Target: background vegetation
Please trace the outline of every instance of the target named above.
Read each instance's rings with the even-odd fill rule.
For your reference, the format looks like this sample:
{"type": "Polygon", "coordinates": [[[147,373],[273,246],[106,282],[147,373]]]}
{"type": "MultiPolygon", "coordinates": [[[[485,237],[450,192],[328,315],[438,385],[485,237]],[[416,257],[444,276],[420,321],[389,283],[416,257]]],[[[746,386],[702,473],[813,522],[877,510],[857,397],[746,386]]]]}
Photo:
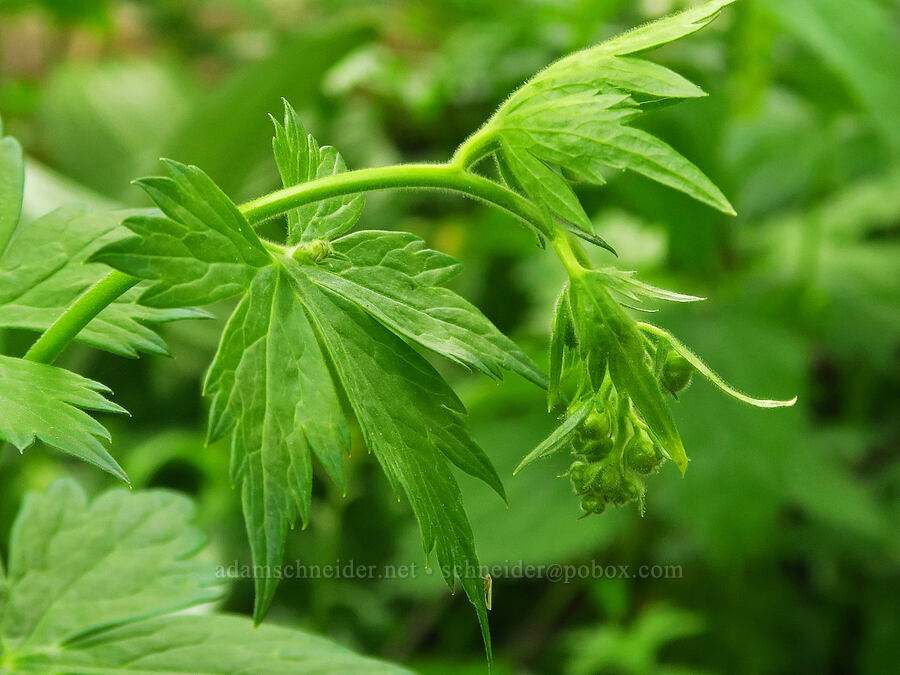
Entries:
{"type": "MultiPolygon", "coordinates": [[[[700,84],[712,96],[660,110],[645,122],[722,186],[741,215],[731,219],[632,174],[582,193],[597,230],[619,250],[621,264],[664,286],[711,298],[701,306],[669,309],[659,319],[739,387],[776,396],[801,395],[796,408],[765,412],[746,408],[698,380],[674,410],[693,463],[684,480],[672,466],[650,481],[646,516],[631,507],[582,520],[569,485],[544,464],[511,478],[512,467],[553,425],[540,391],[512,375],[502,384],[443,366],[469,408],[474,432],[505,478],[510,509],[467,477],[461,480],[483,564],[533,564],[674,565],[682,570],[677,579],[587,578],[567,582],[494,576],[491,620],[500,673],[890,672],[900,660],[900,461],[900,5],[894,0],[744,0],[704,32],[652,55],[700,84]]],[[[35,217],[60,204],[145,205],[130,179],[157,171],[160,155],[199,165],[237,201],[277,186],[266,113],[277,113],[286,96],[318,139],[338,145],[351,167],[443,159],[524,79],[554,58],[688,3],[669,0],[392,1],[166,0],[147,2],[49,0],[4,3],[0,12],[0,106],[6,133],[20,138],[30,156],[25,217],[35,217]]],[[[114,454],[138,486],[168,486],[193,496],[219,560],[250,562],[238,499],[228,482],[226,443],[204,446],[200,383],[227,312],[223,306],[214,321],[181,322],[163,330],[175,358],[129,360],[74,345],[59,363],[110,385],[132,419],[109,418],[114,454]]],[[[312,629],[360,650],[433,673],[484,671],[481,637],[466,600],[448,595],[437,574],[413,579],[283,581],[267,621],[312,629]]],[[[537,357],[544,351],[561,270],[503,215],[449,195],[372,194],[361,227],[409,230],[466,263],[456,288],[537,357]]],[[[345,499],[326,481],[317,482],[311,527],[288,538],[288,562],[423,565],[417,528],[406,505],[397,503],[371,457],[358,446],[350,459],[350,490],[345,499]]],[[[0,458],[0,547],[23,495],[69,472],[94,494],[115,482],[108,476],[52,451],[18,455],[8,448],[0,458]]],[[[252,608],[252,583],[235,582],[225,608],[248,614],[252,608]]],[[[35,336],[8,332],[1,337],[20,355],[35,336]]]]}

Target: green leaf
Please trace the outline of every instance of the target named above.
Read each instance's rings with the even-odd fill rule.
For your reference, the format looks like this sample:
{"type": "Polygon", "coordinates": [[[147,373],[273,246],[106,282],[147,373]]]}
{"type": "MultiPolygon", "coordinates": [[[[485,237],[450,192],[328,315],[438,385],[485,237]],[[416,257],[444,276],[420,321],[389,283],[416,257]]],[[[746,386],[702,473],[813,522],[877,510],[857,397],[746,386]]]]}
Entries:
{"type": "Polygon", "coordinates": [[[161,209],[165,216],[143,215],[130,217],[122,223],[138,236],[108,245],[91,258],[96,261],[103,262],[133,276],[156,281],[140,295],[140,302],[151,307],[179,307],[208,304],[236,295],[246,290],[259,268],[272,264],[272,259],[249,224],[234,204],[200,169],[165,159],[170,177],[154,177],[142,179],[138,183],[161,209]]]}
{"type": "MultiPolygon", "coordinates": [[[[272,567],[281,561],[288,526],[299,514],[305,521],[309,512],[312,450],[341,485],[341,456],[348,443],[337,392],[342,390],[361,427],[368,447],[377,455],[394,487],[405,491],[421,524],[426,551],[434,550],[449,582],[458,577],[476,608],[489,650],[485,605],[473,539],[449,462],[505,495],[495,467],[466,431],[463,406],[434,368],[403,339],[415,341],[447,357],[497,375],[508,367],[544,385],[546,380],[538,368],[471,305],[439,285],[457,273],[458,263],[448,256],[425,248],[423,242],[410,234],[365,231],[330,242],[312,241],[269,255],[235,206],[199,170],[170,163],[172,178],[143,181],[167,217],[155,222],[127,221],[140,235],[117,249],[105,248],[100,257],[123,271],[156,280],[141,299],[156,304],[205,302],[244,291],[244,296],[228,324],[205,388],[212,397],[209,437],[232,433],[232,476],[240,483],[255,565],[272,567]],[[180,234],[187,233],[194,247],[182,246],[180,234]],[[185,271],[194,268],[205,272],[199,279],[185,271]]],[[[276,579],[257,579],[256,621],[260,621],[272,600],[276,579]]]]}
{"type": "Polygon", "coordinates": [[[900,38],[900,30],[896,18],[896,7],[873,0],[855,0],[850,11],[847,4],[841,0],[793,0],[787,3],[776,0],[758,0],[761,4],[845,82],[848,88],[866,109],[896,153],[900,151],[900,55],[897,48],[900,38]]]}
{"type": "Polygon", "coordinates": [[[564,448],[580,425],[590,412],[594,404],[593,398],[585,401],[570,414],[565,417],[561,424],[557,426],[551,434],[529,453],[518,465],[513,472],[514,476],[535,461],[542,458],[547,457],[564,448]]]}
{"type": "Polygon", "coordinates": [[[133,493],[123,490],[110,491],[89,503],[82,490],[70,480],[56,482],[46,494],[29,495],[12,529],[6,604],[0,603],[0,666],[13,672],[64,673],[145,673],[164,675],[179,672],[222,674],[239,672],[280,673],[401,673],[403,669],[358,656],[325,639],[295,630],[273,627],[254,629],[250,620],[239,616],[173,614],[220,598],[225,571],[198,557],[204,538],[190,525],[194,511],[189,499],[161,490],[133,493]]]}
{"type": "Polygon", "coordinates": [[[683,357],[699,372],[723,392],[743,402],[756,407],[765,408],[790,407],[796,403],[797,397],[787,400],[757,399],[741,392],[728,385],[722,378],[713,371],[695,354],[667,331],[651,324],[645,323],[638,323],[638,327],[642,330],[666,341],[668,345],[683,357]]]}
{"type": "Polygon", "coordinates": [[[226,615],[203,615],[156,618],[117,628],[67,644],[62,652],[32,653],[16,657],[16,666],[31,672],[102,673],[106,675],[128,675],[136,672],[152,675],[170,675],[174,673],[193,673],[199,675],[231,675],[235,673],[263,673],[267,675],[293,675],[297,673],[314,673],[324,675],[346,675],[350,673],[365,675],[411,675],[411,671],[392,664],[360,656],[327,639],[298,630],[275,626],[252,627],[252,623],[242,617],[226,615]]]}
{"type": "Polygon", "coordinates": [[[716,0],[647,25],[607,42],[566,57],[546,68],[511,95],[478,135],[478,142],[502,158],[497,161],[503,175],[511,174],[518,189],[562,219],[585,231],[592,231],[574,194],[554,167],[564,174],[597,184],[605,183],[604,171],[629,169],[684,193],[723,212],[734,215],[734,210],[726,198],[702,171],[661,140],[644,131],[627,126],[642,111],[640,103],[703,96],[704,92],[681,76],[661,66],[627,55],[671,42],[702,28],[733,0],[716,0]]]}
{"type": "MultiPolygon", "coordinates": [[[[0,258],[0,326],[43,332],[84,292],[108,273],[108,268],[98,263],[85,263],[87,259],[102,247],[120,242],[131,234],[118,223],[126,212],[87,213],[80,207],[63,207],[27,224],[20,224],[12,241],[0,258]]],[[[157,333],[145,324],[209,316],[204,312],[192,308],[160,309],[147,307],[134,302],[142,290],[136,287],[105,308],[75,337],[79,341],[123,356],[136,357],[139,351],[158,354],[168,354],[165,343],[157,333]]]]}
{"type": "Polygon", "coordinates": [[[625,271],[614,268],[601,268],[595,272],[605,277],[605,284],[617,293],[637,302],[641,302],[647,299],[655,299],[683,303],[703,301],[707,298],[683,294],[659,288],[637,279],[635,271],[625,271]]]}
{"type": "MultiPolygon", "coordinates": [[[[345,172],[347,168],[341,156],[333,146],[320,147],[314,137],[307,133],[297,114],[287,101],[283,99],[284,107],[284,123],[280,124],[272,117],[275,128],[273,147],[277,165],[285,187],[291,186],[345,172]]],[[[308,204],[287,213],[288,231],[287,244],[292,245],[322,239],[329,240],[350,230],[357,222],[364,207],[365,199],[364,195],[346,195],[308,204]]]]}
{"type": "MultiPolygon", "coordinates": [[[[267,267],[258,274],[229,321],[205,384],[205,394],[212,396],[208,436],[213,440],[232,431],[232,482],[241,484],[244,513],[255,564],[274,569],[282,563],[286,534],[299,512],[304,524],[308,524],[312,484],[311,452],[316,454],[337,484],[344,488],[342,454],[349,451],[349,432],[324,358],[292,282],[281,268],[267,267]]],[[[271,603],[278,582],[274,576],[257,577],[255,620],[260,621],[271,603]]]]}
{"type": "Polygon", "coordinates": [[[408,233],[364,231],[349,235],[333,242],[334,257],[326,259],[321,266],[306,266],[305,273],[317,284],[329,288],[355,303],[395,332],[445,357],[499,379],[504,368],[512,370],[542,387],[547,387],[546,377],[537,365],[511,340],[505,336],[475,307],[454,292],[436,285],[458,271],[458,264],[450,257],[425,248],[422,240],[408,233]]]}
{"type": "MultiPolygon", "coordinates": [[[[618,96],[590,96],[583,94],[575,94],[553,100],[550,105],[526,106],[509,115],[503,123],[501,148],[508,154],[511,149],[518,149],[520,153],[527,151],[544,161],[563,167],[594,183],[601,184],[606,181],[602,172],[608,169],[631,170],[677,190],[724,212],[734,214],[733,209],[719,189],[693,164],[668,145],[645,131],[627,126],[625,122],[637,111],[629,99],[618,96]]],[[[529,186],[523,183],[527,193],[532,194],[529,186]]]]}
{"type": "Polygon", "coordinates": [[[103,385],[60,368],[0,355],[0,440],[8,441],[22,452],[36,439],[99,467],[127,482],[127,476],[102,445],[99,438],[110,439],[105,428],[83,410],[91,410],[124,414],[124,409],[106,399],[102,394],[108,391],[103,385]]]}
{"type": "Polygon", "coordinates": [[[712,0],[695,7],[671,15],[632,30],[605,42],[599,47],[608,53],[618,55],[631,54],[652,49],[677,40],[697,32],[717,18],[722,9],[734,3],[736,0],[712,0]]]}
{"type": "Polygon", "coordinates": [[[188,499],[164,492],[134,493],[122,489],[109,491],[89,505],[84,492],[71,480],[56,481],[47,494],[31,494],[26,500],[12,530],[9,563],[9,601],[0,626],[4,644],[17,651],[66,642],[87,631],[122,624],[214,600],[221,595],[220,581],[216,582],[213,566],[190,559],[204,542],[199,532],[185,525],[193,516],[193,508],[188,499]]]}
{"type": "Polygon", "coordinates": [[[320,290],[303,276],[303,270],[299,268],[289,270],[298,284],[300,295],[309,308],[358,421],[367,445],[377,458],[395,490],[405,492],[419,522],[426,555],[435,548],[442,574],[449,584],[459,581],[476,609],[489,658],[491,653],[485,600],[473,535],[463,508],[459,488],[446,462],[450,460],[459,468],[487,483],[503,497],[502,485],[489,459],[471,438],[463,422],[464,409],[449,387],[426,361],[401,340],[349,302],[327,290],[320,290]]]}

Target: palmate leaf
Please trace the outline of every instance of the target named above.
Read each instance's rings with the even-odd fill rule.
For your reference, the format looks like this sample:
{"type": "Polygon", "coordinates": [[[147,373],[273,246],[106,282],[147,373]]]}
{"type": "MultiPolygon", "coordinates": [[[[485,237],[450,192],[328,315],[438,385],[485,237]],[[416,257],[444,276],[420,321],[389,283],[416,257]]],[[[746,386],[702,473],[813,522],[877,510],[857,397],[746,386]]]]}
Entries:
{"type": "Polygon", "coordinates": [[[113,490],[89,503],[83,491],[70,480],[56,482],[46,494],[30,494],[12,528],[7,579],[0,578],[0,672],[65,673],[140,673],[163,675],[179,672],[211,674],[243,672],[275,674],[303,672],[332,673],[398,673],[406,671],[385,663],[363,658],[325,639],[295,630],[273,627],[254,629],[249,619],[228,615],[189,615],[173,613],[215,600],[223,594],[223,574],[198,555],[204,539],[191,525],[193,506],[183,497],[163,491],[137,492],[113,490]]]}
{"type": "MultiPolygon", "coordinates": [[[[495,376],[509,368],[543,385],[546,379],[538,368],[472,305],[440,285],[458,272],[458,262],[429,248],[411,234],[365,231],[329,242],[304,240],[290,249],[263,245],[238,210],[199,169],[168,162],[171,178],[141,181],[166,215],[156,223],[132,218],[125,222],[140,236],[108,246],[95,257],[132,275],[155,280],[141,299],[160,307],[207,303],[240,292],[244,293],[228,324],[204,388],[212,398],[209,435],[212,439],[231,432],[233,476],[240,486],[255,565],[272,567],[281,563],[287,528],[299,516],[306,522],[309,513],[312,455],[316,455],[339,485],[343,485],[342,456],[348,446],[348,431],[337,393],[343,391],[370,450],[374,452],[396,490],[405,492],[419,521],[426,552],[436,550],[439,566],[450,584],[458,579],[476,608],[489,650],[485,603],[473,538],[450,463],[485,482],[503,497],[503,487],[492,464],[466,431],[463,406],[431,365],[407,343],[412,341],[455,361],[495,376]]],[[[278,580],[273,576],[256,578],[255,620],[260,621],[271,603],[278,580]]]]}
{"type": "Polygon", "coordinates": [[[123,480],[128,480],[124,472],[103,446],[99,439],[110,439],[105,428],[84,411],[89,410],[124,414],[124,409],[106,399],[103,394],[108,391],[103,385],[60,368],[0,355],[0,440],[9,442],[22,451],[31,445],[36,439],[99,467],[123,480]]]}
{"type": "Polygon", "coordinates": [[[647,132],[628,126],[641,112],[641,101],[704,96],[704,92],[671,70],[630,55],[680,38],[704,27],[732,0],[716,0],[648,25],[607,42],[566,57],[546,68],[510,96],[478,134],[479,142],[497,155],[502,176],[573,230],[590,233],[590,223],[564,175],[597,184],[604,184],[606,170],[631,170],[684,193],[725,213],[735,214],[729,202],[703,172],[668,145],[647,132]]]}
{"type": "MultiPolygon", "coordinates": [[[[85,264],[89,257],[100,248],[128,236],[130,232],[119,225],[122,212],[86,213],[84,209],[68,207],[55,210],[32,222],[23,222],[21,212],[24,182],[22,149],[13,138],[0,139],[0,326],[43,332],[87,289],[102,278],[109,271],[101,264],[85,264]]],[[[135,357],[139,351],[166,355],[166,344],[148,324],[205,316],[202,312],[189,308],[157,309],[136,304],[135,300],[140,291],[136,290],[124,295],[107,307],[76,336],[78,341],[124,356],[135,357]]]]}

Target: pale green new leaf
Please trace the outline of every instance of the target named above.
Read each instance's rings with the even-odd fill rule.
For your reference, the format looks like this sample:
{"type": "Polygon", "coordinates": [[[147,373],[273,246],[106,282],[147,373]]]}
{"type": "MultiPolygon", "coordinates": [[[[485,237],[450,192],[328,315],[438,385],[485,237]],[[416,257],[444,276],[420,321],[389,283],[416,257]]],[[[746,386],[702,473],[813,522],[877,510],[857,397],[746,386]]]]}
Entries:
{"type": "Polygon", "coordinates": [[[0,599],[0,669],[4,672],[79,674],[85,673],[170,675],[174,673],[223,674],[246,672],[276,675],[300,672],[330,673],[406,673],[400,668],[358,656],[327,640],[300,631],[268,626],[256,630],[249,619],[229,615],[173,614],[220,598],[224,574],[198,556],[204,538],[190,525],[195,510],[186,498],[164,491],[131,493],[123,490],[110,491],[89,503],[82,490],[70,480],[56,482],[46,494],[30,494],[15,522],[11,536],[6,605],[0,599]]]}
{"type": "MultiPolygon", "coordinates": [[[[314,137],[307,132],[295,111],[285,99],[284,104],[284,123],[280,124],[273,118],[275,129],[273,148],[276,161],[283,183],[287,187],[344,172],[347,168],[340,154],[331,146],[320,147],[314,137]]],[[[287,244],[294,245],[319,239],[328,240],[349,231],[359,219],[365,204],[365,197],[361,195],[346,195],[320,201],[302,206],[287,213],[288,231],[287,244]]]]}
{"type": "Polygon", "coordinates": [[[525,145],[519,146],[503,139],[500,146],[504,156],[505,162],[516,182],[529,196],[564,221],[583,230],[590,230],[591,223],[577,197],[564,179],[532,154],[525,145]]]}
{"type": "Polygon", "coordinates": [[[729,5],[733,4],[736,0],[712,0],[707,2],[641,26],[609,40],[599,46],[606,53],[618,55],[627,55],[655,48],[695,33],[716,19],[721,11],[729,5]]]}
{"type": "Polygon", "coordinates": [[[569,302],[569,286],[567,282],[562,289],[555,305],[551,333],[551,339],[549,351],[549,375],[548,398],[548,410],[552,410],[559,400],[560,392],[560,382],[562,377],[566,346],[566,339],[570,334],[574,336],[574,328],[572,323],[571,308],[569,302]]]}
{"type": "MultiPolygon", "coordinates": [[[[228,323],[205,384],[205,394],[212,396],[208,433],[211,441],[230,431],[232,447],[232,482],[242,486],[243,507],[254,563],[273,570],[282,563],[286,533],[299,514],[304,524],[308,523],[312,485],[312,452],[316,455],[339,486],[344,487],[342,456],[349,448],[349,432],[324,357],[291,281],[282,269],[268,266],[258,273],[228,323]]],[[[273,597],[278,580],[273,576],[257,576],[255,619],[260,622],[273,597]]]]}
{"type": "Polygon", "coordinates": [[[480,141],[502,156],[499,166],[513,174],[519,187],[532,199],[545,206],[558,217],[590,232],[573,206],[574,194],[544,163],[560,169],[562,173],[597,184],[605,183],[604,173],[613,170],[631,170],[684,193],[723,212],[735,213],[729,202],[704,173],[668,145],[645,131],[628,126],[641,111],[641,102],[704,96],[704,92],[681,76],[661,66],[627,55],[673,41],[704,27],[732,0],[717,0],[647,25],[607,42],[566,57],[546,68],[510,96],[479,134],[480,141]]]}
{"type": "Polygon", "coordinates": [[[686,303],[704,301],[706,298],[684,294],[656,287],[638,279],[635,271],[625,271],[614,268],[600,268],[595,273],[603,276],[607,285],[618,294],[637,302],[641,302],[647,299],[655,299],[673,302],[686,303]]]}
{"type": "Polygon", "coordinates": [[[393,331],[443,356],[497,378],[501,378],[503,369],[510,369],[541,386],[547,386],[546,377],[537,365],[511,340],[502,334],[478,309],[454,292],[435,284],[448,278],[458,268],[452,258],[424,248],[424,242],[409,233],[364,231],[351,234],[333,242],[334,257],[326,259],[321,266],[307,266],[304,271],[315,283],[331,289],[357,304],[393,331]]]}
{"type": "Polygon", "coordinates": [[[763,408],[791,407],[798,401],[796,396],[788,400],[775,400],[754,398],[735,389],[729,385],[703,362],[699,357],[667,331],[651,324],[643,323],[637,323],[638,327],[642,330],[665,340],[668,345],[684,358],[700,373],[722,391],[736,399],[753,406],[763,408]]]}
{"type": "Polygon", "coordinates": [[[113,413],[125,413],[124,409],[106,399],[103,394],[108,391],[103,385],[60,368],[0,355],[0,440],[8,441],[21,451],[30,446],[36,439],[99,467],[127,482],[127,476],[106,450],[99,439],[110,439],[107,430],[83,410],[92,410],[113,413]]]}
{"type": "Polygon", "coordinates": [[[459,581],[476,610],[489,659],[491,653],[484,593],[472,532],[465,513],[459,488],[447,464],[448,459],[464,471],[484,480],[503,496],[502,485],[490,461],[470,437],[463,422],[464,409],[449,387],[426,361],[402,341],[356,307],[330,291],[319,290],[296,269],[291,272],[298,282],[300,293],[312,314],[361,428],[367,445],[375,455],[396,491],[405,493],[419,522],[426,555],[436,548],[440,569],[449,584],[459,581]]]}
{"type": "Polygon", "coordinates": [[[138,235],[103,247],[92,259],[109,265],[134,276],[155,281],[140,296],[140,303],[153,307],[180,307],[209,304],[238,294],[246,290],[258,269],[272,263],[272,259],[252,228],[231,200],[198,168],[166,160],[165,165],[171,177],[149,177],[137,182],[163,211],[164,216],[144,215],[127,218],[123,224],[138,235]]]}

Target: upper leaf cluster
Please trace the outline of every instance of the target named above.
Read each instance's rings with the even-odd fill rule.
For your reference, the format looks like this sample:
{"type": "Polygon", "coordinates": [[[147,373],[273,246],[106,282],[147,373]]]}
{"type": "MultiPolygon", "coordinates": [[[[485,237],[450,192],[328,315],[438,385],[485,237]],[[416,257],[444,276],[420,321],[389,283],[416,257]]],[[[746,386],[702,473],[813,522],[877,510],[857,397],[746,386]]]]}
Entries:
{"type": "Polygon", "coordinates": [[[474,160],[493,153],[502,177],[512,187],[524,193],[543,208],[547,218],[554,217],[579,236],[615,251],[592,231],[591,222],[570,186],[577,181],[603,185],[610,170],[631,170],[684,193],[723,212],[734,215],[734,211],[727,199],[702,171],[667,144],[646,131],[631,126],[647,103],[706,96],[701,89],[667,68],[631,55],[678,39],[696,31],[712,21],[724,7],[735,0],[717,0],[663,19],[557,61],[514,92],[480,131],[473,136],[461,152],[474,160]]]}

